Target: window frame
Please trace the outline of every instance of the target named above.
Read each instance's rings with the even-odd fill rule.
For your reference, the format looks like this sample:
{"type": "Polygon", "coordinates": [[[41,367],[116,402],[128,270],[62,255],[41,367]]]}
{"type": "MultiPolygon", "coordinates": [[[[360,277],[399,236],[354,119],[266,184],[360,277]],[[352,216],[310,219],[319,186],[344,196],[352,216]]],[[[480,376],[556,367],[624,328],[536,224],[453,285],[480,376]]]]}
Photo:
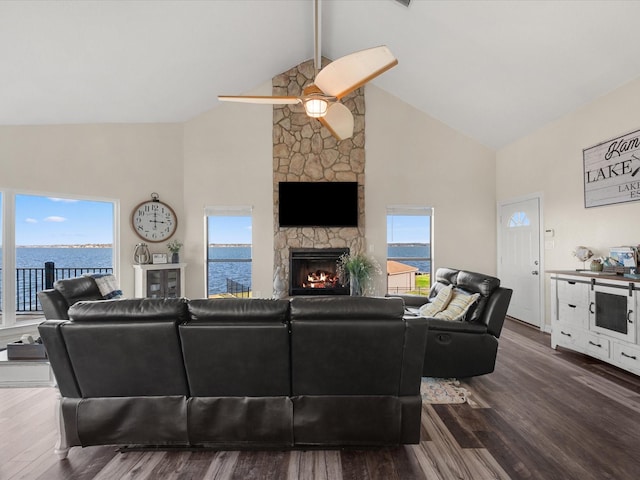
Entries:
{"type": "MultiPolygon", "coordinates": [[[[429,246],[428,257],[409,257],[414,261],[429,261],[429,270],[430,286],[433,278],[433,268],[434,248],[433,244],[434,220],[434,208],[423,205],[391,205],[386,207],[385,228],[387,227],[390,216],[405,216],[428,217],[429,229],[429,238],[427,239],[429,246]]],[[[386,261],[390,260],[402,262],[403,257],[389,257],[389,245],[388,236],[389,232],[387,229],[386,256],[386,261]]],[[[389,282],[389,275],[387,275],[386,290],[389,295],[395,293],[390,291],[389,282]]],[[[428,296],[428,292],[420,293],[428,296]]],[[[395,292],[397,294],[407,293],[405,292],[395,292]]]]}
{"type": "Polygon", "coordinates": [[[245,262],[250,263],[250,283],[247,294],[251,297],[252,291],[254,274],[253,269],[254,265],[253,260],[253,235],[251,235],[250,252],[250,256],[248,259],[228,258],[213,259],[209,257],[211,241],[209,234],[210,230],[209,217],[249,217],[252,229],[254,221],[252,206],[236,205],[238,206],[213,206],[205,207],[204,223],[205,231],[205,243],[204,247],[205,269],[204,273],[205,277],[205,299],[209,297],[218,293],[210,293],[209,272],[211,263],[236,262],[245,262]]]}
{"type": "Polygon", "coordinates": [[[0,331],[8,331],[14,328],[20,328],[39,324],[43,320],[42,316],[18,322],[16,312],[17,305],[16,298],[15,272],[17,267],[16,254],[16,196],[30,196],[59,198],[82,201],[111,203],[113,209],[112,220],[112,231],[113,235],[112,248],[112,266],[114,275],[119,279],[120,267],[120,203],[119,199],[94,196],[88,196],[57,192],[46,192],[17,189],[0,189],[0,194],[2,198],[1,207],[2,211],[1,215],[2,221],[0,226],[2,238],[2,268],[0,274],[1,278],[2,292],[0,300],[0,331]]]}

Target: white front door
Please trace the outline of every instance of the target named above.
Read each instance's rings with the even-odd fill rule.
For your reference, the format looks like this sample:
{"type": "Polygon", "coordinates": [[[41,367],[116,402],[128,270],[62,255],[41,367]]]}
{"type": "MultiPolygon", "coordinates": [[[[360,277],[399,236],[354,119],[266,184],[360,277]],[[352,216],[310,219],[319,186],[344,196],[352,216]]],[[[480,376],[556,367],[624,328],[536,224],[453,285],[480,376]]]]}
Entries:
{"type": "Polygon", "coordinates": [[[542,277],[540,251],[540,198],[536,197],[528,199],[502,203],[499,206],[499,237],[498,268],[501,285],[513,289],[513,293],[508,311],[508,315],[533,325],[541,326],[541,281],[542,277]]]}

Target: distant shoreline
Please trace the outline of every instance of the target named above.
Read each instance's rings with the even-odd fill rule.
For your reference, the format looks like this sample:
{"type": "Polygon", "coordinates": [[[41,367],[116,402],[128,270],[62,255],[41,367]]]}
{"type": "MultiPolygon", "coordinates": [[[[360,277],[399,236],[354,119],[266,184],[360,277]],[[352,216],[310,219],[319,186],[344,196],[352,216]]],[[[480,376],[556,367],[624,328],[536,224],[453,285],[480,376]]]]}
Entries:
{"type": "Polygon", "coordinates": [[[112,248],[112,244],[105,244],[94,243],[90,244],[65,244],[43,245],[16,245],[16,248],[112,248]]]}
{"type": "MultiPolygon", "coordinates": [[[[16,248],[113,248],[112,244],[88,243],[90,244],[65,244],[43,245],[17,245],[16,248]]],[[[388,243],[388,246],[395,247],[401,246],[406,247],[424,247],[429,245],[428,243],[410,242],[406,243],[398,242],[388,243]]],[[[210,244],[209,247],[251,247],[251,244],[243,243],[210,244]]]]}

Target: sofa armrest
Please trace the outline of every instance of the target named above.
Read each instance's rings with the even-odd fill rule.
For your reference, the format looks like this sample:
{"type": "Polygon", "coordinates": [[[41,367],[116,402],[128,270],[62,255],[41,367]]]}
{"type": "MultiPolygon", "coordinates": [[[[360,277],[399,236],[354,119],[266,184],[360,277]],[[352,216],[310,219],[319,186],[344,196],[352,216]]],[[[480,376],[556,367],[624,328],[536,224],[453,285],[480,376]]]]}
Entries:
{"type": "Polygon", "coordinates": [[[81,397],[80,390],[78,386],[73,367],[69,358],[65,342],[60,328],[69,321],[57,320],[48,320],[38,325],[38,330],[46,349],[48,358],[56,380],[60,393],[64,397],[72,397],[76,398],[81,397]]]}
{"type": "Polygon", "coordinates": [[[403,396],[406,395],[419,395],[423,367],[427,340],[427,319],[423,317],[405,317],[404,321],[406,325],[403,356],[403,364],[399,394],[403,396]]]}
{"type": "Polygon", "coordinates": [[[483,333],[487,333],[487,326],[481,323],[471,323],[466,321],[450,320],[444,320],[444,319],[428,317],[426,320],[429,332],[436,330],[440,331],[481,334],[483,333]]]}
{"type": "Polygon", "coordinates": [[[406,294],[390,294],[386,296],[397,298],[401,298],[404,302],[405,307],[411,307],[418,308],[430,301],[429,297],[424,295],[406,294]]]}
{"type": "Polygon", "coordinates": [[[46,320],[69,320],[68,311],[69,306],[66,300],[60,292],[54,289],[48,289],[46,290],[38,291],[37,296],[41,306],[46,320]]]}

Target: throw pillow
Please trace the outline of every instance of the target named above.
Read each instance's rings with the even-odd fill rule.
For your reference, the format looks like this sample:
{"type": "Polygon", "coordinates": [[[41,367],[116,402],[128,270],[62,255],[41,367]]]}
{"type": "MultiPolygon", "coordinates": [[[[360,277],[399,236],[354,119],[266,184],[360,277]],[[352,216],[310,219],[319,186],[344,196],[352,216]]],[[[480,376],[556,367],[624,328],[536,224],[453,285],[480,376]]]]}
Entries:
{"type": "Polygon", "coordinates": [[[469,309],[478,299],[481,295],[477,293],[470,295],[455,288],[452,293],[452,297],[445,309],[435,314],[434,317],[437,318],[454,321],[463,319],[469,309]]]}
{"type": "Polygon", "coordinates": [[[419,310],[420,315],[424,317],[433,317],[437,313],[443,310],[447,306],[450,301],[452,297],[453,288],[451,284],[447,286],[442,288],[434,298],[429,302],[421,306],[419,310]]]}
{"type": "Polygon", "coordinates": [[[102,275],[98,274],[96,275],[92,275],[104,299],[111,299],[122,298],[123,294],[118,285],[115,276],[110,274],[102,275]]]}

